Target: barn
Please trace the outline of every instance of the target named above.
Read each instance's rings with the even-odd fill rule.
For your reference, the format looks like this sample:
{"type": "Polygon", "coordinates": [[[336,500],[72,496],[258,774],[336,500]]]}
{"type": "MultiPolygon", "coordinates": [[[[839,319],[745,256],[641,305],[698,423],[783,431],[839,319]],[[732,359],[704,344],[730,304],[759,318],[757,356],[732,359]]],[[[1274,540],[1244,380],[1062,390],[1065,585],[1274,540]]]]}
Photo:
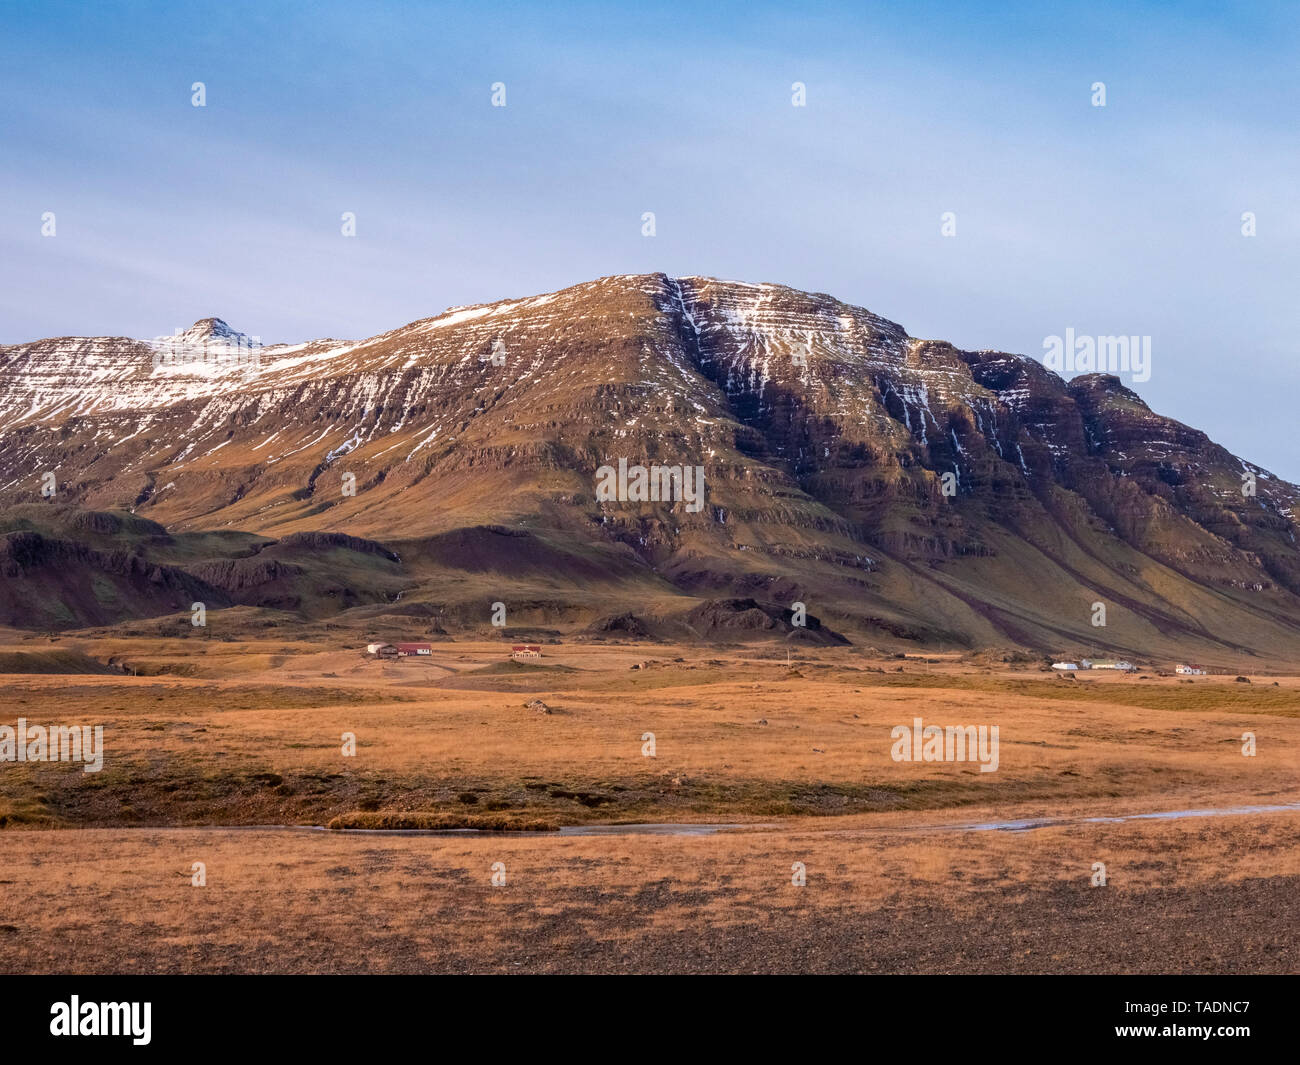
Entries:
{"type": "Polygon", "coordinates": [[[432,652],[432,648],[431,644],[425,643],[399,643],[393,644],[399,657],[431,656],[432,652]]]}
{"type": "Polygon", "coordinates": [[[542,654],[540,645],[513,645],[511,652],[511,658],[540,658],[542,654]]]}

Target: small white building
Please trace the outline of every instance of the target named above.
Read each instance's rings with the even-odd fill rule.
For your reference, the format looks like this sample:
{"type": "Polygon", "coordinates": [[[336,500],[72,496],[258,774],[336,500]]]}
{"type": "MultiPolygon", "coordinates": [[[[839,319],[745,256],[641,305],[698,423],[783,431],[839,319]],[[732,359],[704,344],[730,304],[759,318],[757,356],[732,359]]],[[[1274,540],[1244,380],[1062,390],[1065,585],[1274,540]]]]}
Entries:
{"type": "Polygon", "coordinates": [[[1199,666],[1183,664],[1178,664],[1175,668],[1176,674],[1191,675],[1206,675],[1206,670],[1199,666]]]}
{"type": "Polygon", "coordinates": [[[1058,662],[1052,664],[1052,669],[1062,671],[1076,671],[1080,668],[1077,663],[1069,662],[1058,662]]]}

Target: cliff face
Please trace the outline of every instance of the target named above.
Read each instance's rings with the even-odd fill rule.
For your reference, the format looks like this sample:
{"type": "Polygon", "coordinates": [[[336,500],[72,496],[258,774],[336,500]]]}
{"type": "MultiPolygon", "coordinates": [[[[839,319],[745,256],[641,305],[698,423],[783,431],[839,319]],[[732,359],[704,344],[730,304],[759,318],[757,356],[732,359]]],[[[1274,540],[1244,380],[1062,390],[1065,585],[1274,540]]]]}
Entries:
{"type": "MultiPolygon", "coordinates": [[[[412,592],[458,566],[459,552],[488,526],[525,532],[524,542],[502,550],[497,570],[589,589],[596,572],[633,604],[644,594],[812,597],[834,627],[963,647],[1002,642],[1127,650],[1187,639],[1229,653],[1272,653],[1300,635],[1300,558],[1295,541],[1297,488],[1231,455],[1197,431],[1155,414],[1116,378],[1093,374],[1067,383],[1030,358],[910,338],[901,326],[822,294],[703,278],[638,275],[603,279],[548,295],[450,311],[368,339],[259,347],[218,319],[205,319],[166,345],[116,338],[62,338],[0,348],[0,500],[10,505],[42,502],[42,474],[55,474],[57,502],[91,510],[132,510],[179,535],[222,529],[280,539],[295,533],[339,533],[381,542],[403,559],[412,592]],[[597,498],[596,471],[624,460],[630,465],[703,468],[704,505],[597,498]],[[1093,601],[1114,607],[1104,632],[1089,624],[1093,601]]],[[[301,554],[332,549],[302,537],[279,563],[220,565],[222,554],[196,560],[195,574],[248,604],[263,577],[286,605],[301,554]]]]}

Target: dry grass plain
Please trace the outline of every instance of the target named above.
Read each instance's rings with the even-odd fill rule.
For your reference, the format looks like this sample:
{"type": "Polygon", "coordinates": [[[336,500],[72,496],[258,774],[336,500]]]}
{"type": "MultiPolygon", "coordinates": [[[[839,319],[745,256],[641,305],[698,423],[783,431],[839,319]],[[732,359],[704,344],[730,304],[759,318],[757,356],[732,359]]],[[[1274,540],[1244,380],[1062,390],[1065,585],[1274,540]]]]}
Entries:
{"type": "Polygon", "coordinates": [[[510,663],[500,640],[435,642],[432,660],[380,663],[312,642],[70,639],[7,642],[0,656],[62,650],[126,662],[142,676],[6,674],[4,722],[105,725],[105,766],[95,775],[70,765],[0,764],[0,952],[8,972],[596,972],[1295,972],[1300,949],[1300,808],[1264,814],[1091,823],[1081,818],[1300,802],[1300,680],[1293,676],[1179,678],[1100,676],[1069,682],[1033,668],[955,656],[871,657],[853,648],[785,649],[555,643],[536,666],[510,663]],[[970,764],[893,762],[889,729],[919,717],[927,724],[999,726],[1000,769],[985,774],[970,764]],[[541,828],[654,822],[741,824],[741,829],[700,836],[568,835],[540,831],[449,835],[343,833],[304,826],[541,828]],[[964,824],[1045,817],[1061,821],[1027,831],[971,831],[964,824]],[[190,886],[192,862],[207,866],[207,886],[190,886]],[[342,755],[343,732],[356,733],[356,756],[342,755]],[[1092,887],[1093,863],[1105,863],[1107,885],[1092,887]],[[1242,756],[1244,731],[1256,734],[1256,756],[1242,756]],[[795,862],[806,867],[806,885],[791,884],[795,862]],[[643,756],[644,733],[654,733],[655,758],[643,756]],[[505,885],[490,883],[495,862],[504,863],[505,885]]]}

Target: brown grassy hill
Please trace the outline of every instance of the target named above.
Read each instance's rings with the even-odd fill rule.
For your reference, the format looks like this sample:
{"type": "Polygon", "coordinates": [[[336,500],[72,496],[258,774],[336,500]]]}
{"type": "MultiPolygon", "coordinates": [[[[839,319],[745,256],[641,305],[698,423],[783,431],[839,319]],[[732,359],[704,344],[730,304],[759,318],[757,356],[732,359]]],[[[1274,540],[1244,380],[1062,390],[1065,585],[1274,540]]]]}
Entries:
{"type": "MultiPolygon", "coordinates": [[[[85,610],[36,558],[7,567],[13,600],[59,598],[71,626],[174,610],[169,580],[201,582],[217,602],[321,616],[402,608],[456,629],[488,627],[492,602],[506,603],[512,624],[585,628],[630,611],[647,630],[689,621],[708,602],[751,598],[768,618],[801,604],[831,630],[884,646],[982,647],[1015,644],[1051,651],[1224,659],[1292,654],[1300,641],[1300,564],[1293,511],[1299,490],[1232,456],[1196,431],[1155,414],[1115,378],[1096,374],[1066,382],[1031,359],[910,338],[900,326],[821,294],[708,279],[641,275],[599,279],[555,294],[449,311],[360,342],[326,341],[261,349],[257,360],[158,365],[149,345],[117,338],[61,338],[0,349],[0,498],[26,516],[27,532],[102,549],[123,537],[163,575],[165,595],[118,591],[103,610],[85,610]],[[703,467],[706,489],[700,505],[598,499],[598,469],[627,464],[703,467]],[[153,524],[113,532],[106,518],[40,518],[65,506],[153,524]],[[55,506],[39,494],[45,472],[56,476],[55,506]],[[1107,605],[1106,626],[1092,625],[1094,602],[1107,605]],[[1242,495],[1243,475],[1255,478],[1255,495],[1242,495]],[[70,536],[68,521],[91,524],[70,536]]],[[[189,342],[219,345],[225,324],[205,319],[189,342]]]]}

